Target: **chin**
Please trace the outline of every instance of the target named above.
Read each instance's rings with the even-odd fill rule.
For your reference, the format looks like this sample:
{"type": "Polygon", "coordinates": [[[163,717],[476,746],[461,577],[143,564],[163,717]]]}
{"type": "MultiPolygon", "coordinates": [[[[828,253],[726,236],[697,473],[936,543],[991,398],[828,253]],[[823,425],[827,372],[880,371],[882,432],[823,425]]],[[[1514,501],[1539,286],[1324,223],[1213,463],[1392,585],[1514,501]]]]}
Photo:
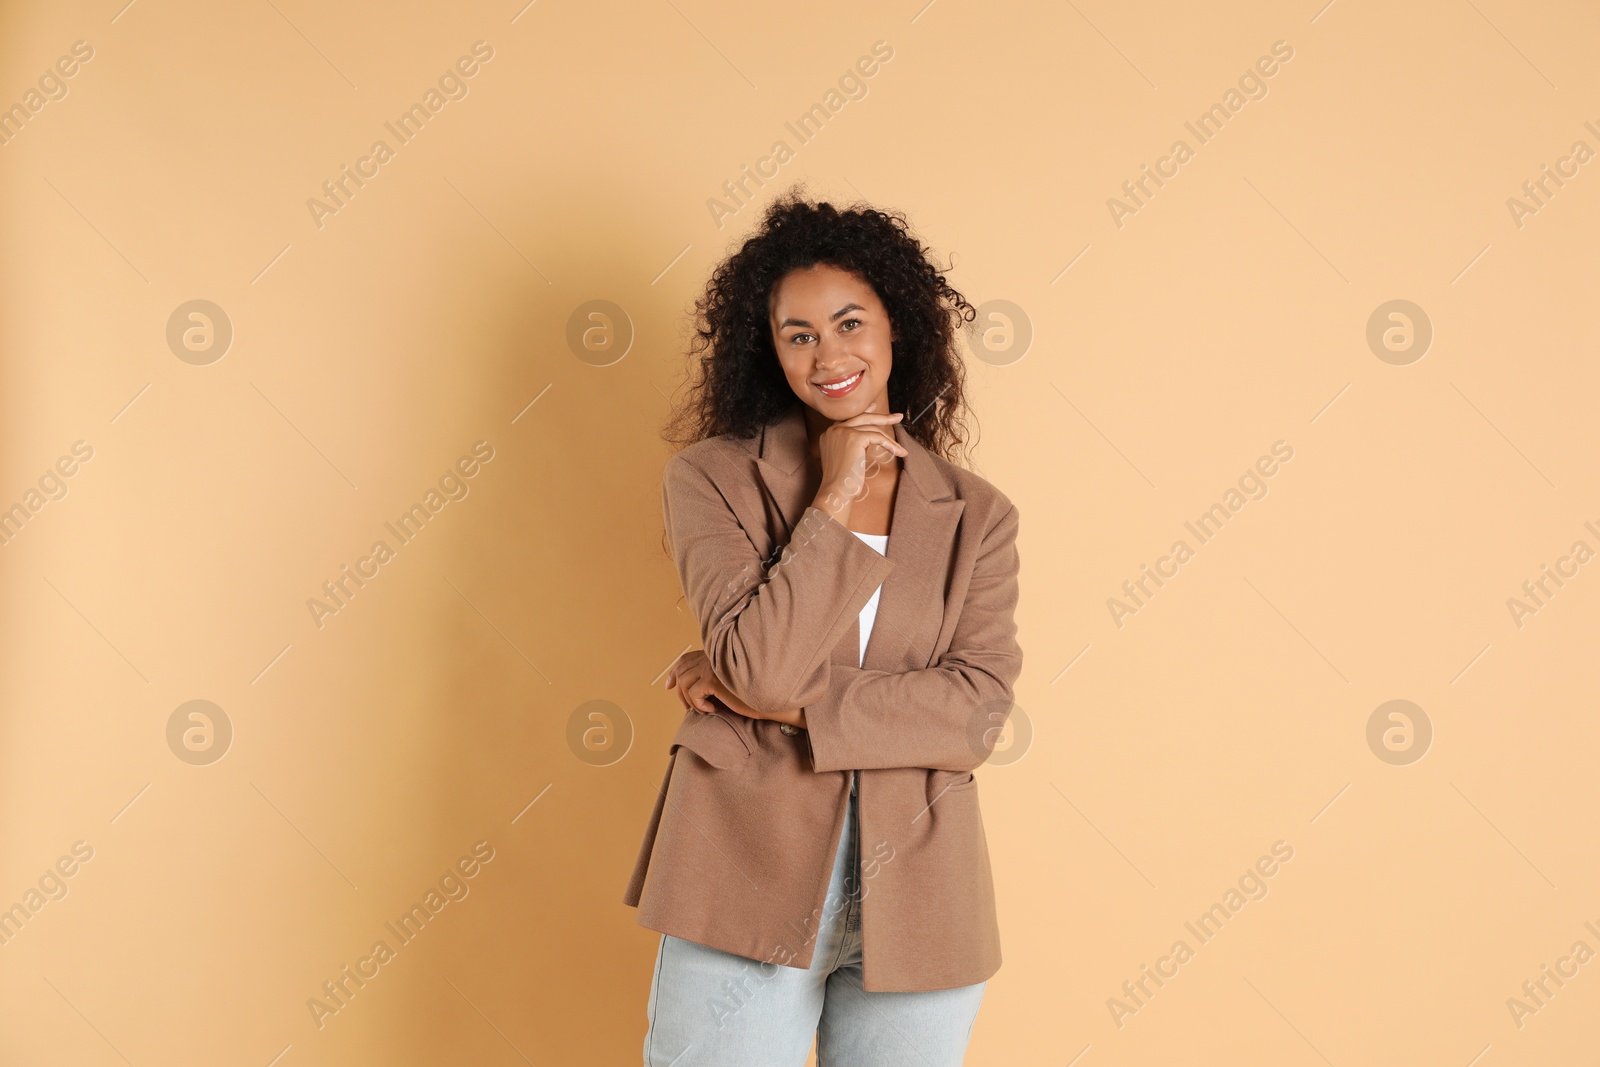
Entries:
{"type": "Polygon", "coordinates": [[[833,422],[839,422],[847,420],[865,411],[867,403],[857,401],[853,396],[836,400],[823,399],[820,403],[811,405],[818,413],[833,422]]]}

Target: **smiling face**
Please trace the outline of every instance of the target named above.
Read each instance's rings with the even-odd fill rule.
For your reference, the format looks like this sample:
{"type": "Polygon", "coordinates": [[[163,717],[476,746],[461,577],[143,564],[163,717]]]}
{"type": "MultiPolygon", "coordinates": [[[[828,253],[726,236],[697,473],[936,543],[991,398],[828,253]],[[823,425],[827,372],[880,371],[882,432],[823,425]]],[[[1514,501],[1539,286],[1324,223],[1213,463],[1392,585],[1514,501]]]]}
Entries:
{"type": "Polygon", "coordinates": [[[826,263],[789,272],[772,288],[769,316],[774,346],[789,386],[805,404],[831,423],[848,419],[871,408],[876,413],[888,413],[888,383],[892,365],[891,342],[896,336],[885,308],[870,284],[861,276],[826,263]]]}

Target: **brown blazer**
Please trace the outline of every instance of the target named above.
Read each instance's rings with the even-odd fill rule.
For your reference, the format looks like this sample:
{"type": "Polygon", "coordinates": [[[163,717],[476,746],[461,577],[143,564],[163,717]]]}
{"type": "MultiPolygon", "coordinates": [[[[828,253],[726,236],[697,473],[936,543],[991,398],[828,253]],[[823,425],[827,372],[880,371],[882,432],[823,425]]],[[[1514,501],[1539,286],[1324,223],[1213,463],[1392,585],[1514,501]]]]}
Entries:
{"type": "Polygon", "coordinates": [[[926,450],[898,424],[894,435],[907,450],[896,491],[885,557],[811,502],[818,486],[807,484],[805,428],[800,403],[754,438],[716,437],[690,445],[666,462],[662,510],[685,594],[714,672],[749,706],[761,709],[805,708],[806,731],[731,712],[685,712],[624,898],[644,927],[767,963],[809,967],[819,922],[839,905],[825,898],[849,799],[851,771],[858,769],[864,987],[870,991],[936,990],[987,981],[1002,964],[993,887],[973,770],[985,760],[1007,715],[1022,661],[1014,617],[1018,596],[1017,509],[994,485],[926,450]],[[859,660],[859,613],[881,582],[882,593],[864,660],[859,660]]]}

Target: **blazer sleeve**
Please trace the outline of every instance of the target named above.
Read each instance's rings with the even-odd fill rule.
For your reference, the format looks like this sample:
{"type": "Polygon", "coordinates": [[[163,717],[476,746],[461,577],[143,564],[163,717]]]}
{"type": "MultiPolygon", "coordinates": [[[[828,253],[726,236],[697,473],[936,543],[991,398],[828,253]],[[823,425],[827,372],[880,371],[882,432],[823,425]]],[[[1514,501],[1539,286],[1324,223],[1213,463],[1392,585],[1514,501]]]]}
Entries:
{"type": "Polygon", "coordinates": [[[828,658],[894,565],[823,510],[808,505],[776,562],[769,569],[711,476],[680,452],[667,460],[662,483],[663,518],[686,599],[699,623],[704,648],[713,671],[739,698],[757,710],[798,708],[790,694],[816,691],[828,683],[828,658]]]}
{"type": "Polygon", "coordinates": [[[949,649],[932,668],[896,673],[832,664],[822,687],[801,695],[815,772],[910,767],[969,772],[981,765],[992,751],[994,730],[1005,721],[1012,707],[1012,688],[1022,669],[1022,653],[1016,638],[1015,610],[1018,600],[1019,553],[1015,544],[1020,520],[1013,504],[985,535],[949,649]]]}

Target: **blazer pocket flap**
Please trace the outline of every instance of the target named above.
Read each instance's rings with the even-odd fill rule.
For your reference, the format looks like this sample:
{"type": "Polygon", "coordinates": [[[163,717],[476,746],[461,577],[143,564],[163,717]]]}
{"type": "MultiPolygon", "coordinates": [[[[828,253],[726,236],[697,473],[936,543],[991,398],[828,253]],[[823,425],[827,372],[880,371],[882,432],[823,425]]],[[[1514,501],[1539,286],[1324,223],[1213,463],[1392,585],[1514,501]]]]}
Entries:
{"type": "Polygon", "coordinates": [[[927,785],[930,805],[936,802],[938,798],[948,793],[959,792],[973,789],[977,783],[973,772],[951,772],[939,770],[930,770],[927,785]]]}
{"type": "Polygon", "coordinates": [[[684,718],[672,740],[670,748],[686,747],[715,768],[726,769],[738,766],[751,756],[750,750],[737,727],[722,714],[717,712],[703,713],[691,709],[685,711],[684,718]]]}

